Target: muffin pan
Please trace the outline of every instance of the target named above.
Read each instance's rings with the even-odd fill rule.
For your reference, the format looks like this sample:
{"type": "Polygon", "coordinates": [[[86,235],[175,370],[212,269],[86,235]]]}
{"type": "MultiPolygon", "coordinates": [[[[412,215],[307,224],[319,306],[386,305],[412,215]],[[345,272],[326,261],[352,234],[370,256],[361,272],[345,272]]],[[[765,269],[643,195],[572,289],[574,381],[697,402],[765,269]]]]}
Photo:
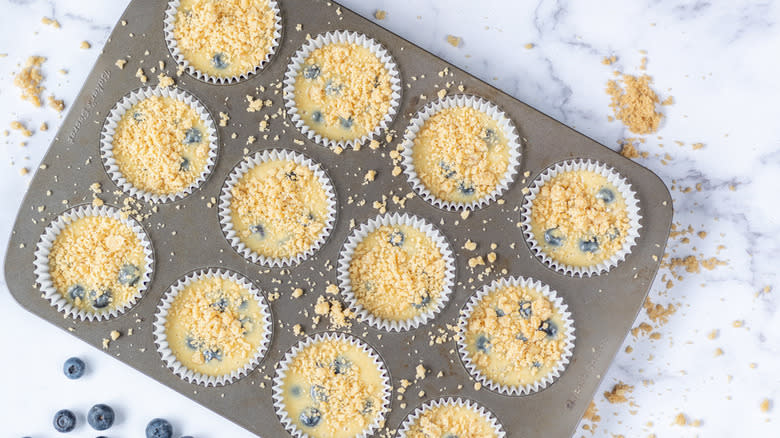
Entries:
{"type": "Polygon", "coordinates": [[[395,389],[402,379],[413,380],[418,362],[430,370],[429,376],[407,389],[403,403],[393,396],[385,428],[394,430],[422,403],[445,396],[475,400],[495,415],[510,436],[570,437],[638,313],[658,269],[670,229],[673,207],[668,190],[657,175],[333,2],[321,0],[281,0],[282,36],[278,49],[263,69],[234,85],[215,85],[184,73],[176,77],[177,65],[164,42],[165,1],[134,0],[127,8],[98,59],[34,177],[16,219],[6,255],[6,281],[14,298],[26,309],[99,349],[113,329],[124,334],[103,351],[260,436],[288,436],[274,409],[272,389],[276,365],[301,338],[293,335],[292,325],[300,323],[313,334],[331,329],[324,321],[312,330],[313,305],[329,284],[337,284],[338,257],[352,229],[380,214],[372,204],[386,196],[387,212],[418,216],[435,225],[450,243],[456,262],[454,289],[448,303],[434,318],[414,330],[400,333],[379,330],[356,319],[345,331],[373,346],[386,364],[395,389]],[[105,170],[100,155],[101,130],[116,102],[144,85],[155,85],[159,60],[179,88],[195,96],[217,121],[221,112],[231,116],[226,127],[217,127],[218,158],[208,179],[188,197],[163,204],[150,204],[141,199],[132,201],[155,250],[154,276],[138,303],[121,315],[102,321],[85,321],[64,317],[39,291],[33,270],[34,251],[46,227],[64,211],[92,201],[91,184],[101,183],[105,204],[122,207],[129,196],[116,186],[105,170]],[[480,288],[498,278],[518,275],[541,281],[554,289],[566,304],[576,327],[576,339],[570,362],[557,380],[541,391],[522,396],[505,396],[484,387],[478,391],[458,356],[456,343],[449,334],[445,342],[429,345],[432,336],[451,332],[466,301],[480,288]],[[374,39],[392,54],[403,82],[397,115],[389,126],[394,140],[376,149],[346,150],[340,155],[306,137],[283,110],[284,76],[290,60],[308,37],[339,29],[357,32],[374,39]],[[463,217],[459,211],[441,210],[417,195],[403,173],[392,176],[395,164],[389,155],[402,141],[410,121],[436,97],[446,83],[454,84],[447,93],[477,96],[498,106],[515,125],[521,140],[521,159],[513,181],[499,199],[463,217]],[[258,368],[231,384],[208,388],[182,380],[165,366],[154,343],[154,317],[165,293],[179,278],[203,268],[222,268],[245,275],[267,296],[278,293],[280,297],[271,302],[274,332],[269,348],[258,368]],[[299,152],[319,163],[333,182],[338,202],[336,221],[329,237],[316,253],[292,267],[267,267],[253,264],[233,249],[219,225],[218,202],[225,179],[246,154],[273,148],[285,148],[299,152]],[[610,166],[627,179],[639,202],[641,226],[634,248],[617,266],[599,275],[579,278],[559,273],[545,266],[531,251],[521,229],[524,191],[546,168],[569,159],[591,159],[610,166]],[[497,258],[489,273],[468,267],[469,258],[489,253],[494,242],[497,258]],[[274,107],[248,113],[246,96],[272,101],[274,107]],[[142,85],[134,75],[141,66],[150,82],[142,85]],[[364,185],[364,175],[370,170],[376,170],[376,181],[364,185]],[[411,193],[403,208],[391,200],[393,194],[401,198],[411,193]],[[269,115],[267,132],[258,132],[258,123],[269,115]],[[468,239],[479,245],[474,252],[462,249],[468,239]],[[296,299],[290,297],[293,288],[304,288],[304,295],[296,299]],[[129,60],[123,70],[114,65],[118,59],[129,60]],[[250,134],[258,141],[246,144],[250,134]]]}

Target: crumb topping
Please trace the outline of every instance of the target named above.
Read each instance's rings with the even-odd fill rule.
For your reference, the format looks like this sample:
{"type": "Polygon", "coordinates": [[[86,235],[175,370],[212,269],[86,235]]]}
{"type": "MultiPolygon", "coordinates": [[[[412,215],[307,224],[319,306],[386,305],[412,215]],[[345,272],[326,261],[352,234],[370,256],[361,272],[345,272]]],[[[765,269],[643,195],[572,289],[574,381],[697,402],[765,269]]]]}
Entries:
{"type": "Polygon", "coordinates": [[[22,91],[21,98],[32,103],[39,108],[42,104],[40,96],[44,89],[40,84],[43,79],[40,68],[46,58],[39,56],[31,56],[26,60],[25,67],[14,77],[14,84],[22,91]]]}
{"type": "Polygon", "coordinates": [[[611,99],[610,107],[614,111],[614,118],[623,122],[630,131],[636,134],[651,134],[658,130],[663,115],[656,110],[656,105],[660,103],[660,99],[650,86],[651,80],[650,76],[644,75],[638,77],[624,74],[620,76],[622,86],[615,80],[608,80],[606,90],[611,99]]]}
{"type": "Polygon", "coordinates": [[[445,405],[431,408],[424,411],[411,426],[409,432],[405,435],[409,438],[450,437],[473,438],[493,438],[498,436],[488,419],[472,407],[453,405],[445,405]]]}

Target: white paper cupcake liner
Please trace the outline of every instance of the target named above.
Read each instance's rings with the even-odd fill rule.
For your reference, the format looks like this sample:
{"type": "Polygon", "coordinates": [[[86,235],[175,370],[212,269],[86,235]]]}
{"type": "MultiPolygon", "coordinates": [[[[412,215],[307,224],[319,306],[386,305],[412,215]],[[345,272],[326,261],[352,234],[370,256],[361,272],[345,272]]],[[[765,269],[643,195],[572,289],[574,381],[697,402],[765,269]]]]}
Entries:
{"type": "Polygon", "coordinates": [[[217,158],[218,148],[217,133],[213,119],[203,104],[192,95],[177,88],[169,88],[145,87],[132,92],[121,99],[110,112],[104,124],[101,134],[100,149],[102,161],[106,171],[114,183],[123,191],[134,197],[153,203],[165,203],[186,197],[196,190],[205,182],[212,172],[217,158]],[[209,153],[204,170],[190,185],[181,191],[171,194],[157,194],[138,189],[126,179],[120,170],[113,153],[113,140],[119,122],[127,110],[144,99],[154,96],[174,98],[192,107],[198,114],[207,131],[205,135],[209,142],[209,153]]]}
{"type": "Polygon", "coordinates": [[[471,376],[483,385],[492,391],[511,396],[527,395],[544,389],[560,377],[569,362],[573,352],[575,338],[574,329],[574,324],[567,306],[554,290],[547,285],[537,280],[523,277],[503,277],[487,285],[471,296],[462,310],[458,322],[457,346],[463,364],[471,376]],[[551,302],[555,310],[561,317],[564,322],[561,331],[565,339],[564,347],[560,358],[556,366],[545,376],[530,384],[514,386],[509,386],[493,381],[482,373],[472,361],[467,350],[465,335],[469,318],[481,300],[492,292],[499,289],[512,286],[529,288],[538,291],[551,302]]]}
{"type": "Polygon", "coordinates": [[[245,258],[255,263],[271,267],[290,266],[298,264],[312,255],[326,242],[332,231],[336,218],[337,201],[334,188],[331,181],[321,166],[302,154],[288,150],[280,149],[269,149],[247,157],[235,167],[226,180],[221,192],[219,207],[219,219],[224,235],[234,249],[245,258]],[[241,240],[233,225],[231,208],[232,194],[232,187],[251,169],[261,163],[279,160],[292,161],[297,164],[305,166],[312,170],[326,194],[328,201],[328,210],[325,224],[316,241],[305,251],[294,256],[282,258],[270,258],[257,253],[245,245],[241,240]]]}
{"type": "Polygon", "coordinates": [[[306,348],[314,344],[325,341],[345,341],[368,354],[380,371],[383,384],[381,409],[373,422],[362,432],[353,438],[364,438],[372,435],[375,431],[383,426],[387,414],[390,410],[390,399],[392,390],[389,372],[382,359],[373,348],[361,340],[349,334],[338,332],[324,332],[314,335],[310,335],[296,344],[286,353],[284,357],[277,365],[276,374],[274,378],[273,393],[272,397],[275,410],[280,421],[285,428],[294,438],[308,438],[309,436],[295,425],[289,416],[284,401],[283,386],[287,371],[293,359],[306,348]]]}
{"type": "Polygon", "coordinates": [[[216,77],[196,69],[195,67],[191,65],[178,48],[178,43],[174,36],[174,30],[176,18],[176,14],[180,5],[180,0],[170,0],[165,12],[164,25],[164,38],[171,55],[180,67],[181,65],[187,73],[196,78],[202,81],[218,85],[233,84],[246,80],[264,68],[274,55],[279,45],[282,34],[282,24],[280,10],[275,0],[269,0],[269,6],[274,14],[275,20],[274,31],[270,48],[264,59],[252,69],[238,76],[224,77],[216,77]]]}
{"type": "Polygon", "coordinates": [[[345,31],[335,31],[319,35],[307,41],[293,56],[288,67],[284,81],[284,94],[285,104],[288,113],[298,129],[311,140],[327,147],[339,147],[344,148],[368,142],[388,128],[396,113],[400,102],[402,88],[397,65],[389,51],[376,41],[362,34],[345,31]],[[367,48],[382,62],[390,77],[391,95],[391,102],[387,113],[373,131],[360,138],[344,141],[333,140],[322,136],[314,132],[299,115],[295,99],[295,81],[305,61],[314,50],[333,43],[346,43],[355,44],[367,48]]]}
{"type": "Polygon", "coordinates": [[[415,191],[428,202],[439,208],[452,211],[457,210],[475,210],[484,207],[493,202],[507,190],[514,180],[521,157],[521,144],[515,125],[503,111],[494,104],[479,97],[467,95],[453,95],[430,103],[421,110],[411,121],[409,126],[406,130],[402,153],[404,172],[415,191]],[[494,190],[481,198],[467,203],[447,201],[434,196],[420,179],[415,169],[413,158],[414,141],[427,120],[442,110],[456,107],[470,107],[485,113],[498,122],[498,126],[502,129],[508,143],[509,155],[508,167],[503,176],[497,184],[494,190]]]}
{"type": "Polygon", "coordinates": [[[495,415],[482,405],[474,401],[460,397],[455,398],[451,397],[443,397],[426,402],[419,406],[407,416],[399,428],[396,435],[397,438],[406,438],[415,423],[426,411],[446,406],[457,406],[467,408],[475,412],[487,420],[490,424],[497,438],[506,438],[506,433],[503,427],[495,415]]]}
{"type": "Polygon", "coordinates": [[[115,317],[125,312],[136,304],[148,287],[152,277],[154,268],[154,252],[150,239],[140,224],[130,217],[124,218],[119,209],[109,206],[94,207],[90,205],[83,205],[74,207],[60,215],[48,225],[41,236],[34,255],[34,273],[42,294],[59,311],[70,317],[83,321],[100,321],[115,317]],[[136,294],[121,307],[109,309],[103,312],[89,312],[77,308],[56,289],[51,278],[49,261],[49,257],[52,246],[58,235],[69,225],[79,219],[93,216],[102,216],[116,219],[131,228],[139,240],[144,252],[144,268],[136,294]]]}
{"type": "Polygon", "coordinates": [[[444,308],[450,299],[454,285],[455,271],[455,261],[451,248],[444,235],[436,228],[421,218],[406,214],[402,215],[394,214],[380,215],[357,228],[344,244],[339,257],[338,268],[338,277],[341,291],[349,308],[363,321],[376,328],[387,331],[405,331],[415,329],[436,317],[444,308]],[[443,287],[439,299],[431,309],[413,318],[405,320],[393,320],[378,318],[360,304],[353,291],[349,269],[356,247],[368,234],[383,226],[396,226],[405,225],[421,230],[426,236],[432,240],[441,253],[445,264],[443,287]]]}
{"type": "Polygon", "coordinates": [[[226,269],[210,268],[195,271],[178,280],[164,295],[155,315],[155,321],[153,325],[154,340],[157,350],[166,366],[177,376],[190,383],[206,386],[217,386],[229,384],[248,374],[259,365],[267,353],[271,338],[273,327],[270,307],[263,295],[250,280],[235,272],[226,269]],[[167,338],[166,325],[169,310],[176,296],[189,285],[195,281],[205,278],[214,278],[216,277],[231,280],[248,290],[250,294],[257,302],[262,313],[263,337],[250,361],[242,367],[228,374],[217,376],[211,376],[196,372],[188,368],[180,362],[169,346],[167,338]]]}
{"type": "Polygon", "coordinates": [[[629,182],[612,168],[602,163],[589,160],[576,159],[558,163],[546,169],[534,180],[525,196],[522,211],[522,228],[528,244],[534,254],[548,267],[558,272],[575,277],[588,277],[607,272],[624,260],[635,244],[639,234],[641,215],[639,209],[638,199],[629,182]],[[559,174],[577,170],[585,170],[594,172],[603,176],[618,189],[625,201],[629,222],[629,229],[624,241],[622,248],[608,259],[592,266],[572,266],[556,261],[546,254],[534,236],[531,225],[531,219],[532,205],[542,186],[559,174]]]}

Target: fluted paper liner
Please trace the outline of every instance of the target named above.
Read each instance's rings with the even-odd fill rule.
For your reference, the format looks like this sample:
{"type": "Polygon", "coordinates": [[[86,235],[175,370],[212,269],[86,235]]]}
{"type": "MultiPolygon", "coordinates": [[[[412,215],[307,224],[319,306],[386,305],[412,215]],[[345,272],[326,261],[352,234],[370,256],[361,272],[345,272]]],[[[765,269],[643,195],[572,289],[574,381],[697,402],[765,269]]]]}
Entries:
{"type": "Polygon", "coordinates": [[[154,330],[154,340],[157,350],[166,366],[175,374],[182,379],[190,383],[206,386],[217,386],[229,384],[248,374],[259,365],[267,352],[270,342],[273,328],[270,307],[262,294],[250,280],[235,272],[226,269],[210,268],[195,271],[178,280],[164,295],[155,315],[154,330]],[[205,278],[213,278],[219,277],[227,280],[231,280],[248,290],[250,295],[257,301],[262,315],[263,338],[249,361],[242,367],[228,374],[217,376],[211,376],[196,372],[183,365],[170,348],[167,339],[166,323],[169,310],[176,296],[189,285],[193,282],[205,278]]]}
{"type": "Polygon", "coordinates": [[[462,310],[458,322],[458,329],[457,344],[462,363],[472,377],[490,390],[506,395],[515,396],[531,394],[542,390],[554,382],[564,371],[573,353],[575,337],[574,332],[574,324],[567,306],[554,290],[547,285],[535,279],[522,277],[503,277],[487,285],[471,296],[462,310]],[[565,339],[564,347],[561,356],[556,365],[547,375],[539,377],[535,382],[525,385],[509,386],[494,381],[482,373],[472,361],[467,350],[465,335],[469,318],[474,310],[484,297],[499,289],[512,286],[529,288],[537,291],[551,302],[556,313],[560,315],[564,323],[561,331],[565,339]]]}
{"type": "Polygon", "coordinates": [[[475,412],[487,420],[490,424],[494,431],[496,438],[506,438],[506,433],[495,415],[482,405],[474,401],[460,397],[443,397],[426,402],[419,406],[413,411],[409,413],[399,428],[396,435],[397,438],[406,438],[415,423],[426,411],[446,406],[458,406],[467,408],[475,412]]]}
{"type": "Polygon", "coordinates": [[[324,146],[345,148],[371,141],[374,137],[379,136],[381,132],[387,130],[397,111],[401,96],[401,82],[397,66],[389,51],[376,41],[363,34],[345,31],[337,31],[321,34],[307,41],[295,54],[291,60],[283,82],[285,86],[283,91],[287,112],[298,129],[311,140],[324,146]],[[295,99],[295,82],[305,61],[314,50],[333,43],[346,43],[355,44],[367,48],[382,62],[390,77],[391,101],[387,113],[373,131],[357,139],[345,140],[335,140],[324,137],[314,132],[299,115],[295,99]]]}
{"type": "Polygon", "coordinates": [[[380,215],[357,228],[345,243],[339,257],[338,276],[341,291],[350,309],[363,321],[376,328],[387,331],[404,331],[415,329],[433,319],[446,305],[450,298],[454,286],[455,268],[455,261],[450,246],[441,232],[432,225],[419,217],[406,214],[402,215],[394,214],[380,215]],[[445,264],[443,287],[438,300],[430,309],[410,319],[404,320],[391,320],[376,317],[361,305],[353,292],[349,269],[356,247],[368,234],[383,226],[396,226],[405,225],[418,229],[432,240],[441,253],[445,264]]]}
{"type": "Polygon", "coordinates": [[[382,406],[371,425],[353,438],[364,438],[370,436],[378,429],[384,425],[386,415],[390,410],[390,399],[392,388],[389,373],[382,359],[373,348],[361,340],[349,334],[338,332],[325,332],[314,335],[310,335],[296,344],[286,353],[284,357],[277,365],[273,388],[273,402],[278,418],[287,431],[295,438],[308,438],[309,436],[295,425],[289,416],[284,401],[283,386],[287,371],[293,359],[306,348],[314,344],[326,341],[343,341],[357,347],[368,355],[380,371],[383,382],[382,400],[381,401],[382,406]]]}
{"type": "Polygon", "coordinates": [[[223,77],[212,76],[193,67],[178,48],[178,43],[174,36],[174,30],[176,18],[176,14],[180,5],[180,0],[170,0],[165,12],[164,25],[164,36],[169,52],[179,66],[183,67],[186,72],[192,76],[202,81],[218,85],[233,84],[249,79],[252,75],[256,74],[265,67],[274,55],[280,43],[282,31],[282,24],[279,6],[275,0],[269,0],[269,6],[275,17],[274,31],[269,51],[261,62],[250,70],[237,76],[223,77]]]}
{"type": "Polygon", "coordinates": [[[327,240],[333,228],[336,218],[337,201],[334,189],[331,181],[321,166],[302,154],[288,150],[280,149],[270,149],[248,156],[235,167],[226,180],[221,192],[219,207],[219,218],[223,233],[234,249],[245,258],[255,263],[267,266],[275,267],[296,265],[314,254],[327,240]],[[317,178],[327,197],[328,209],[325,225],[317,238],[308,249],[291,257],[277,258],[270,258],[257,253],[245,245],[241,240],[233,225],[231,208],[232,188],[252,168],[262,163],[277,160],[291,161],[309,168],[317,178]]]}
{"type": "Polygon", "coordinates": [[[191,194],[205,182],[212,172],[217,158],[218,148],[217,133],[213,119],[202,103],[192,95],[187,92],[177,88],[145,87],[132,92],[121,99],[110,112],[106,120],[101,133],[100,150],[102,161],[106,171],[114,183],[124,192],[134,197],[153,203],[165,203],[183,198],[191,194]],[[209,143],[209,152],[205,167],[197,179],[184,189],[176,193],[166,194],[157,194],[137,188],[124,177],[114,157],[113,150],[113,139],[119,122],[127,110],[144,99],[155,96],[175,98],[195,109],[206,129],[205,137],[209,143]]]}
{"type": "Polygon", "coordinates": [[[503,194],[509,187],[513,183],[521,157],[521,144],[515,125],[503,111],[494,104],[479,97],[467,95],[454,95],[437,100],[424,107],[411,121],[405,132],[402,155],[404,172],[416,193],[428,202],[441,209],[453,211],[458,210],[474,210],[482,208],[493,202],[503,194]],[[496,185],[493,191],[478,199],[467,203],[447,201],[434,195],[419,178],[414,165],[413,156],[414,142],[417,135],[427,120],[442,110],[456,107],[470,107],[485,113],[496,121],[507,139],[509,154],[508,166],[503,176],[496,185]]]}
{"type": "Polygon", "coordinates": [[[83,205],[74,207],[60,215],[47,226],[40,238],[34,256],[34,273],[41,292],[46,299],[59,311],[70,317],[83,321],[100,321],[115,317],[127,311],[139,300],[147,289],[151,280],[154,268],[154,251],[148,236],[140,224],[130,217],[126,217],[116,208],[107,205],[96,207],[89,205],[83,205]],[[144,253],[144,268],[136,294],[121,307],[117,307],[101,312],[89,312],[77,308],[56,289],[52,281],[50,272],[49,257],[52,246],[58,235],[69,225],[79,219],[92,216],[99,216],[113,218],[118,220],[129,227],[138,238],[144,253]]]}
{"type": "Polygon", "coordinates": [[[558,163],[546,169],[534,180],[525,196],[522,211],[522,228],[527,242],[533,253],[548,267],[558,272],[575,277],[588,277],[607,272],[624,260],[634,246],[639,235],[641,215],[639,209],[638,200],[630,184],[627,180],[611,167],[596,161],[577,159],[558,163]],[[629,222],[629,230],[625,238],[621,249],[614,254],[610,258],[592,266],[572,266],[556,261],[546,254],[534,235],[531,226],[531,215],[533,202],[542,186],[559,174],[577,170],[585,170],[594,172],[603,176],[618,189],[625,201],[629,222]]]}

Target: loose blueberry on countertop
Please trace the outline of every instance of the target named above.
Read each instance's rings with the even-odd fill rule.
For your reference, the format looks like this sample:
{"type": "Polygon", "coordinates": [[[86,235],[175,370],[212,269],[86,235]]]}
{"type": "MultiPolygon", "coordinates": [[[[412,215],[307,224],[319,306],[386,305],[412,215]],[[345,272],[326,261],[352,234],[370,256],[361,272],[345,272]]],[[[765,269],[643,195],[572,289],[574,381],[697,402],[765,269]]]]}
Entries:
{"type": "Polygon", "coordinates": [[[85,295],[85,291],[83,287],[77,284],[70,287],[67,292],[70,297],[70,298],[74,300],[78,298],[83,300],[85,295]]]}
{"type": "Polygon", "coordinates": [[[490,128],[486,128],[484,134],[483,139],[488,145],[492,145],[496,143],[498,141],[498,137],[496,131],[490,128]]]}
{"type": "Polygon", "coordinates": [[[190,161],[186,157],[182,157],[182,160],[180,164],[179,171],[184,172],[185,172],[189,171],[190,167],[190,161]]]}
{"type": "Polygon", "coordinates": [[[490,349],[490,341],[485,335],[481,334],[476,337],[477,338],[475,342],[476,349],[484,353],[489,353],[490,349]]]}
{"type": "Polygon", "coordinates": [[[63,409],[57,412],[54,416],[53,421],[53,425],[55,429],[59,432],[64,433],[72,431],[76,425],[76,417],[71,411],[63,409]]]}
{"type": "Polygon", "coordinates": [[[263,225],[259,224],[258,224],[249,227],[250,232],[254,235],[260,238],[264,238],[265,236],[265,231],[263,225]]]}
{"type": "Polygon", "coordinates": [[[579,247],[580,251],[585,252],[589,252],[593,253],[599,250],[599,244],[597,238],[593,237],[592,239],[588,240],[581,240],[579,243],[579,247]]]}
{"type": "Polygon", "coordinates": [[[98,296],[97,292],[93,290],[89,294],[92,301],[92,306],[97,309],[105,308],[109,305],[111,301],[112,293],[110,290],[106,289],[98,296]]]}
{"type": "Polygon", "coordinates": [[[301,395],[302,391],[300,387],[301,386],[295,385],[290,389],[290,393],[295,397],[299,397],[301,395]]]}
{"type": "Polygon", "coordinates": [[[456,171],[452,169],[452,167],[448,164],[443,161],[439,161],[439,167],[441,168],[443,172],[443,176],[447,179],[449,179],[453,177],[456,173],[456,171]]]}
{"type": "Polygon", "coordinates": [[[425,307],[429,304],[430,304],[431,300],[430,294],[426,291],[423,291],[422,295],[420,298],[419,302],[415,302],[411,303],[414,308],[417,309],[421,309],[425,307]]]}
{"type": "Polygon", "coordinates": [[[145,430],[146,438],[171,438],[173,435],[173,428],[167,420],[159,418],[155,418],[148,423],[145,430]]]}
{"type": "Polygon", "coordinates": [[[187,130],[183,142],[186,144],[193,144],[200,143],[202,139],[202,134],[199,128],[192,127],[187,130]]]}
{"type": "Polygon", "coordinates": [[[228,306],[228,302],[226,298],[220,298],[211,304],[211,307],[215,309],[220,312],[224,312],[228,306]]]}
{"type": "Polygon", "coordinates": [[[310,395],[313,400],[317,402],[322,401],[328,401],[329,398],[327,390],[321,385],[313,385],[310,390],[310,395]]]}
{"type": "Polygon", "coordinates": [[[303,72],[304,78],[312,80],[317,78],[320,74],[321,71],[319,66],[315,65],[309,65],[304,68],[303,72]]]}
{"type": "Polygon", "coordinates": [[[120,269],[118,276],[118,283],[129,286],[135,286],[140,278],[140,269],[134,265],[128,264],[124,264],[120,269]]]}
{"type": "Polygon", "coordinates": [[[462,194],[466,195],[470,195],[474,194],[475,190],[474,186],[466,183],[462,181],[458,183],[458,189],[462,194]]]}
{"type": "Polygon", "coordinates": [[[228,64],[223,53],[215,53],[212,58],[212,63],[214,67],[218,69],[222,69],[227,68],[228,64]]]}
{"type": "Polygon", "coordinates": [[[209,362],[212,360],[216,360],[221,361],[222,359],[222,353],[220,349],[214,350],[209,349],[204,351],[203,352],[203,357],[205,362],[209,362]]]}
{"type": "Polygon", "coordinates": [[[532,314],[532,305],[531,301],[525,300],[519,302],[518,313],[519,311],[520,316],[524,318],[525,319],[529,318],[532,314]]]}
{"type": "Polygon", "coordinates": [[[75,357],[71,357],[65,361],[63,367],[63,371],[66,377],[70,379],[77,379],[83,376],[85,369],[85,363],[79,358],[75,357]]]}
{"type": "Polygon", "coordinates": [[[313,121],[317,123],[321,123],[322,122],[324,118],[322,112],[318,110],[317,110],[313,112],[311,118],[313,121]]]}
{"type": "Polygon", "coordinates": [[[405,234],[400,230],[394,230],[390,235],[388,242],[393,246],[400,247],[404,244],[405,240],[405,234]]]}
{"type": "Polygon", "coordinates": [[[342,128],[346,129],[350,129],[353,124],[353,120],[351,116],[347,119],[343,118],[344,117],[339,117],[339,121],[342,128]]]}
{"type": "Polygon", "coordinates": [[[544,239],[547,244],[554,247],[559,247],[562,243],[563,237],[557,235],[558,233],[557,228],[552,228],[544,231],[544,239]]]}
{"type": "Polygon", "coordinates": [[[335,374],[346,374],[351,366],[351,362],[346,358],[342,356],[338,356],[333,362],[332,367],[333,365],[333,370],[335,374]]]}
{"type": "Polygon", "coordinates": [[[321,419],[321,415],[318,409],[313,407],[306,407],[301,413],[299,417],[300,421],[303,426],[310,427],[314,427],[318,425],[321,419]]]}
{"type": "Polygon", "coordinates": [[[558,329],[555,323],[548,319],[542,322],[539,328],[540,331],[542,331],[547,334],[548,337],[555,337],[558,331],[558,329]]]}
{"type": "Polygon", "coordinates": [[[104,404],[99,404],[92,406],[88,412],[87,417],[87,421],[91,427],[92,427],[96,430],[105,430],[111,427],[113,424],[115,416],[113,409],[109,406],[104,404]]]}
{"type": "Polygon", "coordinates": [[[608,204],[613,202],[615,199],[615,195],[613,191],[611,189],[607,188],[602,188],[597,192],[596,197],[597,198],[608,204]]]}

